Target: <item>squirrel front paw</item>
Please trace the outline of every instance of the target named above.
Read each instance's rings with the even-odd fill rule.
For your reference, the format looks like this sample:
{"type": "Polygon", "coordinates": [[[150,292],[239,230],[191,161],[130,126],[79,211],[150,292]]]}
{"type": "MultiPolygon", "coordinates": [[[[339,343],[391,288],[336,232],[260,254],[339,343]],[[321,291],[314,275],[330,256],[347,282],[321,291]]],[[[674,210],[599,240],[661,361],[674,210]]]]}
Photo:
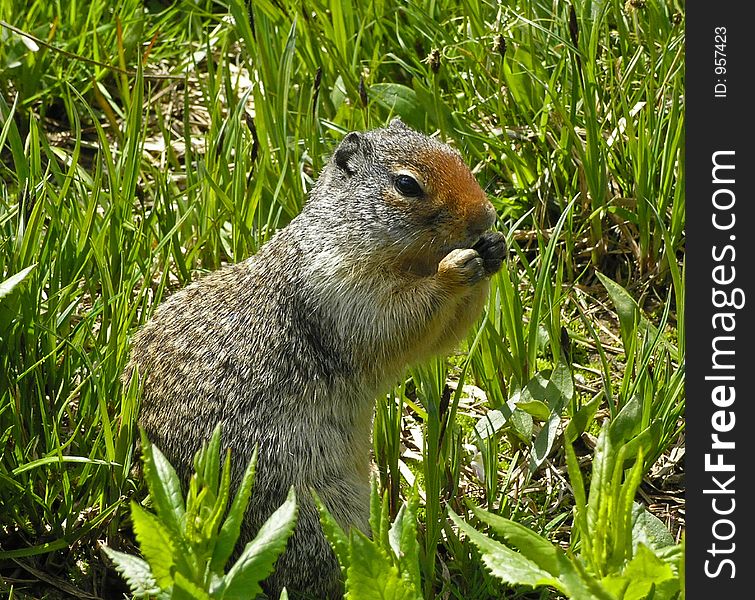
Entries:
{"type": "Polygon", "coordinates": [[[440,261],[438,269],[438,275],[449,280],[458,285],[473,285],[480,281],[487,275],[484,261],[477,250],[467,248],[453,250],[440,261]]]}
{"type": "Polygon", "coordinates": [[[483,234],[477,242],[472,247],[480,256],[483,262],[486,276],[489,276],[499,271],[506,253],[505,236],[499,232],[491,231],[483,234]]]}

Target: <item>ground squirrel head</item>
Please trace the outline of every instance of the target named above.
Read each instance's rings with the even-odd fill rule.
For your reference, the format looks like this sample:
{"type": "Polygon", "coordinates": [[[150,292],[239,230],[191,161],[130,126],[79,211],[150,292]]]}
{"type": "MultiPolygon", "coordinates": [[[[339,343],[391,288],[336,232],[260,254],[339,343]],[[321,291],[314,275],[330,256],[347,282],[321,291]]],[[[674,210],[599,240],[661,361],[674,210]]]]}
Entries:
{"type": "Polygon", "coordinates": [[[383,254],[387,265],[420,273],[433,272],[440,259],[453,249],[472,246],[495,221],[495,210],[457,150],[410,128],[398,119],[393,119],[388,127],[364,132],[351,132],[344,137],[319,177],[306,210],[319,212],[324,219],[335,216],[353,225],[353,230],[364,238],[363,248],[383,254]]]}

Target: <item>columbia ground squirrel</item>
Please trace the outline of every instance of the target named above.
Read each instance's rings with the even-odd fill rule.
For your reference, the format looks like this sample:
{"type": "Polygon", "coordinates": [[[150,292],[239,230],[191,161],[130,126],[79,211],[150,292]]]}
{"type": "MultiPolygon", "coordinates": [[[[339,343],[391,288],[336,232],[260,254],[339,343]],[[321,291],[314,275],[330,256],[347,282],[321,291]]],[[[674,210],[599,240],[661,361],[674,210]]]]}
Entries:
{"type": "Polygon", "coordinates": [[[291,597],[339,598],[343,588],[336,559],[324,536],[308,489],[313,488],[339,523],[368,531],[371,430],[375,398],[400,379],[406,367],[453,348],[478,318],[488,297],[488,277],[500,269],[505,251],[503,235],[488,231],[495,221],[495,210],[456,150],[411,129],[395,118],[387,128],[346,135],[321,173],[302,212],[249,259],[209,274],[168,298],[136,336],[124,381],[137,366],[144,392],[139,420],[150,438],[186,478],[190,474],[193,455],[220,421],[224,446],[232,449],[237,483],[255,445],[260,445],[256,478],[242,532],[243,543],[252,538],[266,518],[282,504],[291,485],[295,486],[300,509],[296,528],[264,589],[276,600],[285,585],[291,597]]]}

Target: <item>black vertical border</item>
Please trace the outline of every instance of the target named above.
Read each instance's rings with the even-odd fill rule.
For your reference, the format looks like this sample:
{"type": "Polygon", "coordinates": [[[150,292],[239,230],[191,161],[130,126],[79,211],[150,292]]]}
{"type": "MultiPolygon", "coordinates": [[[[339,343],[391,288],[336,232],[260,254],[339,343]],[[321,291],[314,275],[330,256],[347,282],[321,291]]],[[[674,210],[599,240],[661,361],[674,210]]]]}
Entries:
{"type": "MultiPolygon", "coordinates": [[[[686,148],[686,337],[687,341],[686,376],[686,597],[691,600],[755,598],[755,586],[750,580],[753,569],[750,549],[755,499],[751,477],[755,460],[755,429],[750,375],[755,369],[755,350],[751,315],[755,300],[752,282],[755,236],[751,233],[750,206],[754,200],[750,181],[754,176],[752,123],[755,103],[750,96],[755,69],[753,65],[755,34],[744,11],[750,3],[729,1],[721,2],[689,2],[686,6],[686,148]],[[713,195],[722,184],[713,184],[713,154],[718,151],[734,151],[733,184],[723,185],[734,193],[736,203],[728,212],[735,215],[736,225],[724,232],[713,227],[713,195]],[[716,431],[713,420],[720,409],[711,399],[716,382],[709,379],[710,375],[733,374],[736,397],[717,424],[729,426],[733,414],[734,428],[725,434],[716,431]],[[719,335],[736,336],[728,347],[736,352],[725,360],[735,366],[728,370],[712,369],[713,339],[719,335]],[[741,287],[747,301],[741,309],[713,307],[713,288],[728,290],[741,287]],[[726,73],[715,73],[716,28],[726,27],[726,73]],[[734,312],[736,323],[734,332],[725,333],[714,328],[713,316],[723,310],[734,312]],[[736,269],[736,281],[727,287],[715,284],[712,270],[718,265],[727,265],[719,274],[731,275],[731,266],[736,269]],[[719,460],[734,466],[734,471],[714,472],[706,468],[706,461],[717,463],[719,451],[725,455],[719,460]],[[719,433],[719,439],[735,442],[735,448],[726,451],[712,450],[713,434],[719,433]],[[721,254],[727,244],[732,246],[737,255],[721,254]],[[716,96],[723,89],[717,83],[726,84],[726,98],[716,96]],[[719,261],[714,260],[714,245],[718,251],[719,261]],[[733,508],[729,515],[716,514],[733,508]]],[[[718,198],[731,198],[727,191],[718,198]]],[[[721,211],[721,220],[730,215],[721,211]]]]}

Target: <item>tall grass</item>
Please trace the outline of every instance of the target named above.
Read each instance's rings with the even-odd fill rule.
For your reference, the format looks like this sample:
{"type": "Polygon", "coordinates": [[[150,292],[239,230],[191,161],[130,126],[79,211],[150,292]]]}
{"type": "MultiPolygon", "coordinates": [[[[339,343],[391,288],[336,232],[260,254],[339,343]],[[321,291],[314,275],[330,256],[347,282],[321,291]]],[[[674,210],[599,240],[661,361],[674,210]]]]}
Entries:
{"type": "Polygon", "coordinates": [[[393,517],[415,480],[420,494],[420,562],[427,598],[444,592],[467,598],[497,598],[499,584],[485,573],[474,550],[445,517],[448,505],[463,516],[462,496],[474,496],[489,509],[556,538],[569,523],[572,500],[549,481],[564,471],[564,423],[574,422],[572,441],[596,433],[601,415],[612,417],[635,396],[642,402],[642,430],[651,426],[644,473],[679,440],[684,408],[684,206],[683,7],[673,1],[567,3],[529,0],[519,3],[373,0],[359,9],[333,1],[179,1],[165,7],[133,0],[64,3],[14,0],[1,5],[0,57],[0,559],[73,577],[61,557],[100,561],[90,542],[105,536],[112,545],[128,541],[126,506],[143,487],[132,471],[139,391],[120,384],[130,336],[168,293],[221,264],[244,259],[297,214],[329,152],[346,131],[383,125],[394,115],[459,147],[496,207],[510,250],[504,269],[494,279],[486,312],[457,356],[417,367],[377,404],[373,449],[393,517]]]}

